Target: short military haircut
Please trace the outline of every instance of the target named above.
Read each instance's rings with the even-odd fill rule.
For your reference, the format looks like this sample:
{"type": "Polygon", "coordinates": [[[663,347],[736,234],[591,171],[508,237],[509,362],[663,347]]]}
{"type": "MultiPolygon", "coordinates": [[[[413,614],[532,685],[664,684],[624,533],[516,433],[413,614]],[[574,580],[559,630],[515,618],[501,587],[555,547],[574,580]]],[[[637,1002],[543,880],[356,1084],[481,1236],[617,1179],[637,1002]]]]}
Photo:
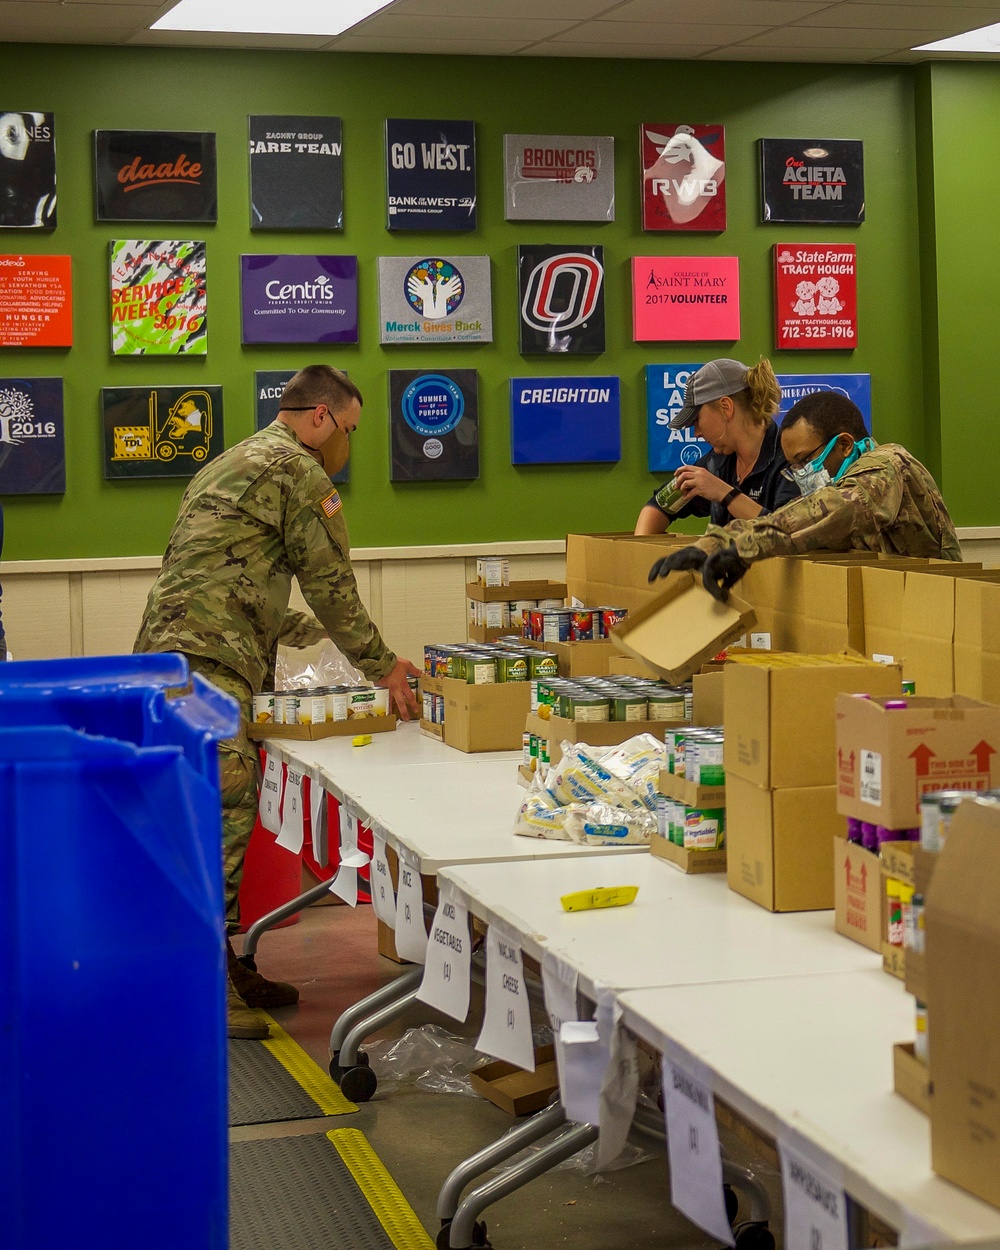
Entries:
{"type": "Polygon", "coordinates": [[[325,364],[313,364],[300,369],[287,383],[282,393],[279,405],[280,409],[306,408],[325,403],[333,411],[341,411],[353,398],[363,405],[363,398],[357,386],[343,372],[325,364]]]}
{"type": "Polygon", "coordinates": [[[782,432],[805,420],[816,433],[819,440],[825,443],[842,433],[847,433],[858,442],[869,436],[861,411],[852,401],[845,396],[829,391],[818,391],[807,395],[795,403],[783,419],[781,426],[782,432]]]}

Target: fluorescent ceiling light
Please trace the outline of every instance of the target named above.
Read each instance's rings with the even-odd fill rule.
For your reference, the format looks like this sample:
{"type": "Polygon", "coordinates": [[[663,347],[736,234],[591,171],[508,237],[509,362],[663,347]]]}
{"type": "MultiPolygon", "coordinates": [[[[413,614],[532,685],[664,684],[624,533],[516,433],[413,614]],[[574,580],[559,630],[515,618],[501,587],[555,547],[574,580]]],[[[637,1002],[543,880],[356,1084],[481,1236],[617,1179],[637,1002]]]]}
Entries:
{"type": "Polygon", "coordinates": [[[180,0],[177,4],[151,26],[152,30],[221,32],[238,33],[336,36],[380,10],[388,7],[392,0],[282,0],[278,3],[273,0],[180,0]]]}
{"type": "Polygon", "coordinates": [[[959,52],[1000,54],[1000,24],[994,24],[916,47],[912,50],[943,52],[959,52]]]}

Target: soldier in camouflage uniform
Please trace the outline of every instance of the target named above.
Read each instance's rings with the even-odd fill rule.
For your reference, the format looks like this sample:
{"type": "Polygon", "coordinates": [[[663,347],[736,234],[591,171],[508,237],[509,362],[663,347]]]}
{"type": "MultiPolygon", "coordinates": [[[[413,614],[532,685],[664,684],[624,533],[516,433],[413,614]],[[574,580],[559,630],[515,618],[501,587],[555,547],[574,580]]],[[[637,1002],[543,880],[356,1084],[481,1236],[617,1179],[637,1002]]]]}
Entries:
{"type": "Polygon", "coordinates": [[[803,398],[789,411],[782,426],[782,446],[789,463],[788,475],[798,484],[803,496],[765,517],[734,521],[723,527],[711,526],[698,542],[656,562],[650,572],[650,582],[676,568],[701,570],[706,587],[719,598],[727,598],[729,590],[755,560],[819,550],[836,551],[861,550],[909,556],[962,560],[960,545],[944,501],[929,471],[902,447],[896,444],[876,445],[868,435],[860,412],[850,399],[832,392],[817,392],[803,398]]]}
{"type": "MultiPolygon", "coordinates": [[[[329,477],[346,463],[349,436],[359,422],[361,395],[342,373],[322,364],[300,370],[285,387],[277,421],[205,465],[187,487],[134,647],[137,652],[172,651],[185,653],[191,667],[240,702],[244,729],[219,747],[227,930],[238,928],[238,895],[246,849],[257,815],[259,754],[244,730],[251,716],[253,692],[273,688],[277,644],[304,647],[330,636],[341,650],[368,678],[387,688],[404,718],[417,709],[406,679],[418,670],[389,651],[360,599],[350,561],[350,546],[340,498],[329,477]],[[287,609],[293,574],[318,620],[287,609]]],[[[297,1001],[296,987],[268,981],[237,962],[230,943],[230,1036],[266,1037],[268,1024],[254,1007],[273,1007],[297,1001]]]]}

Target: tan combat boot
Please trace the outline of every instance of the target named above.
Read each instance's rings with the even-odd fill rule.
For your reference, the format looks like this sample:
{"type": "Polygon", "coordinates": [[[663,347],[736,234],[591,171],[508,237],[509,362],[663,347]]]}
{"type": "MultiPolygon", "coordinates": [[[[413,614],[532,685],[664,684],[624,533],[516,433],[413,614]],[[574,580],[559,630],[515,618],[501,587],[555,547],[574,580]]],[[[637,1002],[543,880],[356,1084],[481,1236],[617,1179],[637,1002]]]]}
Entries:
{"type": "Polygon", "coordinates": [[[246,967],[235,954],[230,941],[227,936],[227,952],[230,983],[248,1007],[268,1010],[278,1007],[294,1005],[299,1001],[299,990],[292,984],[268,980],[259,973],[246,967]]]}
{"type": "Polygon", "coordinates": [[[264,1040],[270,1036],[270,1028],[262,1012],[249,1008],[230,980],[228,984],[227,1012],[228,1018],[228,1035],[229,1039],[254,1040],[264,1040]]]}

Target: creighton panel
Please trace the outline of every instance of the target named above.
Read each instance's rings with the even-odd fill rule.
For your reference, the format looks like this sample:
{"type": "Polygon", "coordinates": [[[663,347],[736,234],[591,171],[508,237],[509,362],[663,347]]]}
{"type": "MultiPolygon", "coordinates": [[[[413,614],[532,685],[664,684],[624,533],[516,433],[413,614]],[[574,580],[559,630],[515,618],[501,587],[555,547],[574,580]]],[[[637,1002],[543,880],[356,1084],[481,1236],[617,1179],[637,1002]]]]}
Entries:
{"type": "Polygon", "coordinates": [[[95,130],[94,138],[96,216],[98,221],[216,222],[217,218],[216,137],[214,133],[116,130],[95,130]]]}
{"type": "Polygon", "coordinates": [[[476,229],[477,217],[475,126],[474,121],[442,120],[386,119],[385,126],[387,208],[387,230],[408,230],[467,231],[476,229]]]}
{"type": "Polygon", "coordinates": [[[648,231],[722,231],[726,229],[725,132],[723,125],[668,124],[643,124],[640,128],[640,150],[642,170],[642,228],[648,231]]]}
{"type": "Polygon", "coordinates": [[[506,134],[504,138],[505,168],[506,220],[588,221],[610,222],[615,220],[614,139],[608,136],[506,134]]]}
{"type": "Polygon", "coordinates": [[[864,164],[864,144],[860,140],[760,139],[762,222],[861,223],[865,217],[864,164]]]}
{"type": "Polygon", "coordinates": [[[532,464],[616,462],[621,458],[620,383],[617,376],[552,378],[512,378],[510,384],[511,414],[511,464],[532,464]]]}
{"type": "Polygon", "coordinates": [[[0,495],[19,494],[60,494],[65,492],[66,476],[64,433],[63,379],[52,378],[0,378],[0,495]]]}
{"type": "MultiPolygon", "coordinates": [[[[292,369],[286,370],[267,370],[255,372],[255,431],[262,430],[276,419],[280,406],[280,399],[285,387],[298,370],[292,369]]],[[[350,460],[343,469],[331,477],[331,481],[338,485],[350,481],[350,460]]]]}
{"type": "Polygon", "coordinates": [[[543,354],[600,354],[605,350],[604,249],[599,245],[586,246],[520,245],[518,251],[520,318],[519,349],[522,355],[543,354]]]}
{"type": "Polygon", "coordinates": [[[111,329],[113,355],[207,355],[207,313],[206,246],[204,242],[168,240],[119,240],[110,242],[111,329]]]}
{"type": "Polygon", "coordinates": [[[221,386],[190,387],[104,387],[101,393],[104,431],[104,478],[192,477],[202,465],[224,451],[224,439],[221,386]]]}
{"type": "Polygon", "coordinates": [[[342,125],[340,117],[318,116],[249,116],[249,136],[252,230],[285,229],[339,229],[343,227],[342,125]]]}
{"type": "Polygon", "coordinates": [[[380,343],[385,343],[492,342],[491,264],[488,256],[417,255],[402,257],[379,257],[380,343]]]}
{"type": "Polygon", "coordinates": [[[57,226],[55,143],[55,119],[52,113],[0,111],[0,228],[52,230],[57,226]]]}
{"type": "Polygon", "coordinates": [[[391,445],[391,481],[396,482],[440,480],[473,480],[479,477],[478,374],[476,370],[461,369],[432,372],[392,370],[388,373],[391,445]]]}

